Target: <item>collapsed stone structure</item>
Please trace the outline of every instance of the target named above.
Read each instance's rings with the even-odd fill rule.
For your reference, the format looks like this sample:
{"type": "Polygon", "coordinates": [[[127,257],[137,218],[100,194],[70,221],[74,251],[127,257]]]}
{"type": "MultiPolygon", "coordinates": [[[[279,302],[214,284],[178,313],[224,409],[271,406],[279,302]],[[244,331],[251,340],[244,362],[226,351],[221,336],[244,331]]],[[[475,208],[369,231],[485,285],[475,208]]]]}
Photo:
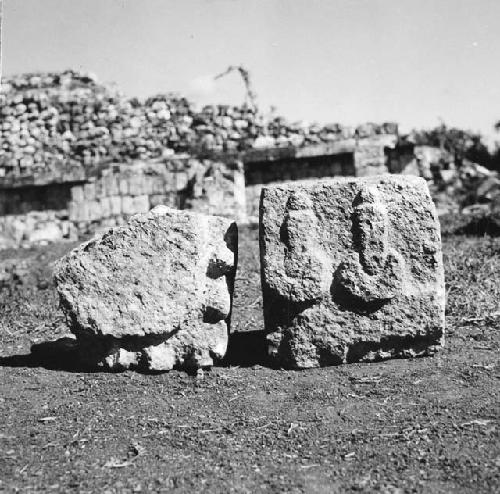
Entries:
{"type": "Polygon", "coordinates": [[[443,344],[445,297],[439,222],[425,181],[421,178],[387,175],[382,177],[297,183],[264,188],[262,192],[260,219],[261,266],[265,324],[270,351],[281,365],[293,368],[303,368],[401,356],[414,356],[432,353],[443,344]]]}
{"type": "Polygon", "coordinates": [[[299,148],[275,148],[235,154],[221,154],[208,159],[199,159],[184,155],[148,161],[137,161],[125,164],[111,163],[101,167],[66,166],[62,164],[50,171],[24,177],[0,177],[0,248],[14,247],[35,242],[74,239],[83,234],[122,224],[133,214],[144,213],[159,204],[234,218],[240,223],[257,222],[260,191],[264,185],[291,180],[309,180],[340,176],[369,176],[388,172],[385,151],[390,143],[386,140],[346,141],[299,148]]]}
{"type": "Polygon", "coordinates": [[[26,176],[50,171],[62,163],[91,167],[106,163],[158,159],[182,153],[203,157],[216,153],[239,152],[251,149],[277,147],[299,147],[348,139],[397,134],[397,126],[392,123],[359,125],[356,129],[337,124],[327,125],[292,123],[280,116],[264,116],[248,106],[210,105],[200,108],[176,93],[159,94],[143,101],[124,97],[115,86],[99,83],[95,75],[68,70],[63,72],[28,73],[3,78],[0,94],[0,176],[26,176]]]}
{"type": "Polygon", "coordinates": [[[224,218],[174,210],[165,206],[157,206],[151,212],[134,216],[126,225],[110,229],[107,233],[79,246],[58,262],[55,271],[55,278],[63,309],[80,344],[82,360],[90,364],[115,369],[137,368],[149,371],[165,371],[174,368],[198,368],[212,365],[215,360],[223,358],[226,352],[237,256],[237,231],[236,224],[224,218]]]}
{"type": "Polygon", "coordinates": [[[210,106],[198,109],[186,99],[174,94],[157,95],[144,101],[126,98],[113,86],[100,84],[93,75],[66,71],[58,73],[36,73],[4,78],[0,95],[0,248],[28,245],[32,243],[76,238],[83,234],[123,223],[133,214],[144,212],[159,204],[235,218],[240,222],[257,221],[260,192],[263,185],[282,181],[351,175],[362,176],[392,171],[389,164],[396,170],[397,152],[388,160],[388,150],[395,149],[399,137],[396,124],[365,124],[353,129],[337,124],[322,126],[293,124],[280,117],[264,117],[248,107],[210,106]]]}

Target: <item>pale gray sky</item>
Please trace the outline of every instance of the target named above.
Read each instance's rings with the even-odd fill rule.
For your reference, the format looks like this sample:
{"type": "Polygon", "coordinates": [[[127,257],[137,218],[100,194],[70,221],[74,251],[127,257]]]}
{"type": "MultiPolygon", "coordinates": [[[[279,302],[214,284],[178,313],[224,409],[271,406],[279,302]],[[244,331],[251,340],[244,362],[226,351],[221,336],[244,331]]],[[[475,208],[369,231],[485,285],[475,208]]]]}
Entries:
{"type": "Polygon", "coordinates": [[[213,85],[209,83],[210,77],[232,64],[243,64],[251,71],[254,87],[263,110],[274,104],[280,113],[290,119],[351,124],[367,121],[395,120],[405,128],[437,125],[441,116],[447,123],[491,134],[493,122],[500,119],[500,0],[72,0],[4,0],[4,74],[38,70],[80,69],[95,72],[102,81],[115,81],[129,95],[145,96],[164,91],[176,90],[202,101],[238,103],[243,101],[243,86],[235,74],[213,85]]]}

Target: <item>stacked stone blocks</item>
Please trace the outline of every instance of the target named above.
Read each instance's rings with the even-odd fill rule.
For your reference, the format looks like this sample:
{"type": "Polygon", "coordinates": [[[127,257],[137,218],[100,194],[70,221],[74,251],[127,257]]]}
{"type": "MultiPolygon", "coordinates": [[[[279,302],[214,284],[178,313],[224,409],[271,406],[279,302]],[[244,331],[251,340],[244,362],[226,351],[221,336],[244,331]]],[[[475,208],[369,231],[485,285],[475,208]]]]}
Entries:
{"type": "Polygon", "coordinates": [[[187,183],[187,172],[181,170],[174,172],[167,172],[157,166],[150,176],[141,168],[136,170],[132,169],[117,174],[107,173],[93,181],[81,185],[77,185],[71,188],[71,200],[68,207],[69,211],[69,220],[76,225],[80,231],[86,231],[94,222],[105,227],[123,224],[126,219],[135,214],[145,213],[154,207],[161,204],[173,206],[179,206],[179,196],[185,188],[187,183]]]}

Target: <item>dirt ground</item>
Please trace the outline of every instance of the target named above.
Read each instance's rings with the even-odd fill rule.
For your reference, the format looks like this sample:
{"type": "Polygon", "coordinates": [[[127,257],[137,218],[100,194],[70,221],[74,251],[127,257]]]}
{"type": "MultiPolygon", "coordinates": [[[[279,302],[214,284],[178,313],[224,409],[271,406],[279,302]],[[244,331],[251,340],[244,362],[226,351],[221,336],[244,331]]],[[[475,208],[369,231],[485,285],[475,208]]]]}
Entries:
{"type": "MultiPolygon", "coordinates": [[[[106,493],[139,492],[294,492],[317,493],[346,492],[498,492],[500,481],[499,401],[500,297],[500,239],[451,237],[444,238],[447,285],[447,345],[436,357],[350,365],[303,371],[274,370],[248,359],[245,366],[223,365],[197,377],[176,371],[159,375],[91,372],[80,368],[62,337],[68,334],[51,281],[51,263],[72,246],[67,244],[0,253],[0,261],[13,260],[21,266],[16,287],[11,284],[0,291],[0,492],[93,492],[106,493]]],[[[263,328],[256,229],[240,229],[240,257],[232,330],[255,331],[263,328]]],[[[233,346],[233,352],[254,349],[251,336],[241,336],[233,346]]]]}

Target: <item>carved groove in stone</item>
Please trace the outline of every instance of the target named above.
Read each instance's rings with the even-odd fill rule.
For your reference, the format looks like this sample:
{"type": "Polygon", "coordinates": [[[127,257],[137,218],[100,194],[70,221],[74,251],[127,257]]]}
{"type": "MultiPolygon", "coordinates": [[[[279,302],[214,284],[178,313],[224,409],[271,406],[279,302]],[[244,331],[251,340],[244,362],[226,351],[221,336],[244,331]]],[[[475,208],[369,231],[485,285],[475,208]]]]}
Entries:
{"type": "Polygon", "coordinates": [[[284,260],[284,269],[287,279],[288,291],[286,295],[292,297],[293,300],[303,302],[318,299],[324,292],[328,293],[328,287],[332,279],[325,281],[325,275],[330,271],[324,268],[327,263],[326,254],[320,250],[317,244],[315,233],[318,227],[318,220],[313,210],[312,202],[308,196],[298,191],[289,196],[286,213],[281,228],[281,239],[286,248],[284,260]],[[306,235],[305,232],[312,232],[306,235]]]}

